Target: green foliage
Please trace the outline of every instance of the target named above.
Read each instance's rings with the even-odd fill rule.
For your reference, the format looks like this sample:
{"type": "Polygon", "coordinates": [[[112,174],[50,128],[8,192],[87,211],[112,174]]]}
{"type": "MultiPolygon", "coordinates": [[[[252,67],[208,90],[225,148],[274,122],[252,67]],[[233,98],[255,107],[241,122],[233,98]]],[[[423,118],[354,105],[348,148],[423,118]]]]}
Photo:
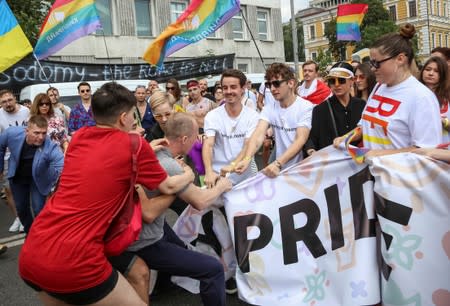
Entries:
{"type": "Polygon", "coordinates": [[[18,22],[32,45],[34,46],[37,40],[41,26],[51,6],[54,1],[17,0],[9,0],[8,3],[18,22]]]}
{"type": "Polygon", "coordinates": [[[336,36],[336,20],[334,17],[325,30],[325,35],[329,41],[329,47],[336,61],[339,59],[341,50],[347,45],[351,45],[355,46],[355,50],[359,50],[363,48],[369,48],[380,37],[385,34],[397,31],[397,27],[393,21],[389,17],[389,13],[383,6],[383,1],[379,0],[353,0],[352,3],[365,3],[369,6],[368,11],[364,18],[360,28],[361,32],[361,42],[345,42],[337,41],[336,36]]]}
{"type": "Polygon", "coordinates": [[[335,61],[339,61],[341,56],[341,50],[346,47],[347,43],[348,42],[337,41],[336,28],[336,18],[334,18],[326,25],[325,30],[325,38],[326,36],[329,42],[329,50],[331,53],[334,62],[335,61]]]}
{"type": "Polygon", "coordinates": [[[325,53],[322,48],[319,48],[318,53],[318,57],[317,55],[316,62],[318,63],[319,67],[319,73],[321,76],[325,76],[326,74],[326,69],[329,64],[333,62],[333,58],[330,50],[326,50],[325,53]]]}
{"type": "MultiPolygon", "coordinates": [[[[289,24],[283,25],[284,50],[285,54],[285,60],[289,62],[293,62],[294,60],[293,50],[292,31],[291,23],[289,21],[289,24]]],[[[298,60],[301,61],[305,61],[304,44],[303,30],[303,26],[301,22],[297,20],[297,28],[298,50],[298,60]]]]}

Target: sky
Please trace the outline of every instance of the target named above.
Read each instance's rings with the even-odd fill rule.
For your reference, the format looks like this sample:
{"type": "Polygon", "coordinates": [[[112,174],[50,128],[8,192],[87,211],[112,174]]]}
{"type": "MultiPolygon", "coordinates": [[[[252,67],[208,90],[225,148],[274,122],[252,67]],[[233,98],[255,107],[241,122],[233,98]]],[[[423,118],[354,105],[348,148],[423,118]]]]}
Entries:
{"type": "MultiPolygon", "coordinates": [[[[291,14],[290,4],[290,0],[281,0],[281,6],[282,22],[286,22],[290,20],[291,14]]],[[[309,0],[294,0],[294,12],[296,13],[297,11],[308,7],[309,0]]]]}

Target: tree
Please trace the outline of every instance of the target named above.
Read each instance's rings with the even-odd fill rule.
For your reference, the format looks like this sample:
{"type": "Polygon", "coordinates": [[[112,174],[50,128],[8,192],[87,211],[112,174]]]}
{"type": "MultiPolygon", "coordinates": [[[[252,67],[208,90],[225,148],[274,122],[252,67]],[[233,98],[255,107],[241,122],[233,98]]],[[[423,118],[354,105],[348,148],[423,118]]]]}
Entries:
{"type": "Polygon", "coordinates": [[[353,45],[358,50],[364,48],[368,48],[380,37],[385,34],[397,31],[397,27],[394,22],[390,19],[389,12],[385,9],[381,0],[353,0],[352,3],[363,3],[368,4],[368,11],[366,14],[360,27],[361,33],[361,42],[356,42],[352,41],[348,42],[337,41],[336,32],[336,18],[333,18],[326,28],[325,31],[325,35],[329,41],[330,46],[329,47],[335,59],[340,59],[341,50],[348,45],[353,45]]]}
{"type": "Polygon", "coordinates": [[[8,3],[18,22],[32,45],[34,46],[37,40],[41,26],[52,4],[56,0],[48,1],[22,0],[12,0],[7,2],[8,3]]]}
{"type": "MultiPolygon", "coordinates": [[[[293,62],[294,60],[293,50],[292,31],[291,23],[283,25],[284,50],[285,54],[285,60],[289,62],[293,62]]],[[[303,26],[301,22],[297,20],[297,27],[298,49],[298,61],[305,61],[304,45],[303,26]]]]}
{"type": "Polygon", "coordinates": [[[319,48],[318,53],[316,60],[319,66],[319,73],[321,76],[325,76],[326,74],[326,70],[327,66],[333,62],[333,58],[330,50],[326,50],[325,53],[322,48],[319,48]]]}

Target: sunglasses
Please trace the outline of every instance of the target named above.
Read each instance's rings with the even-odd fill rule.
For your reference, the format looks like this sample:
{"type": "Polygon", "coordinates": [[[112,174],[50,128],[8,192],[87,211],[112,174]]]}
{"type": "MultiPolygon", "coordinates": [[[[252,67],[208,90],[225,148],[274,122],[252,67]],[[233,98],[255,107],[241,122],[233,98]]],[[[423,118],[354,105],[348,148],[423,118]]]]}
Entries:
{"type": "Polygon", "coordinates": [[[283,82],[287,82],[289,80],[285,79],[281,79],[283,80],[279,80],[269,81],[265,82],[265,88],[270,89],[272,86],[276,88],[279,88],[283,82]]]}
{"type": "Polygon", "coordinates": [[[81,93],[89,93],[90,91],[90,89],[85,89],[87,90],[80,90],[81,93]]]}
{"type": "Polygon", "coordinates": [[[398,55],[393,55],[393,56],[386,58],[382,60],[378,61],[371,59],[369,61],[370,66],[376,69],[379,69],[382,63],[391,59],[397,56],[398,55]]]}
{"type": "Polygon", "coordinates": [[[166,91],[173,90],[175,90],[175,87],[166,87],[166,91]]]}
{"type": "Polygon", "coordinates": [[[347,80],[346,78],[330,78],[327,80],[328,86],[333,86],[334,84],[334,86],[339,84],[340,85],[346,84],[347,80]]]}
{"type": "Polygon", "coordinates": [[[165,112],[167,113],[159,114],[155,114],[153,115],[155,119],[159,120],[163,118],[163,117],[167,117],[166,118],[170,116],[173,113],[171,112],[165,112]]]}
{"type": "Polygon", "coordinates": [[[40,102],[39,107],[46,106],[47,106],[47,107],[51,105],[50,103],[41,103],[40,102]]]}

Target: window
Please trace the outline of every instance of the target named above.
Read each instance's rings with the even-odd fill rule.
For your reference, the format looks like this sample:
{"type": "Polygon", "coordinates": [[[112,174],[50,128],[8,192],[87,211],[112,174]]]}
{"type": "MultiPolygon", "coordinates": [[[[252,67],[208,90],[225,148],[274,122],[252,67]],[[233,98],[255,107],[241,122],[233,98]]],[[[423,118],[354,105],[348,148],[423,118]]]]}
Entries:
{"type": "Polygon", "coordinates": [[[430,0],[430,14],[433,15],[434,9],[434,0],[430,0]]]}
{"type": "Polygon", "coordinates": [[[396,21],[397,20],[396,9],[395,5],[391,5],[393,6],[389,6],[389,15],[392,21],[396,21]]]}
{"type": "Polygon", "coordinates": [[[171,19],[171,23],[174,23],[179,17],[185,11],[187,7],[187,3],[183,1],[171,1],[170,4],[171,19]]]}
{"type": "Polygon", "coordinates": [[[101,22],[102,27],[103,28],[96,31],[96,34],[99,35],[111,36],[113,33],[112,28],[111,11],[112,13],[111,6],[111,0],[96,0],[95,3],[97,11],[98,14],[101,22]]]}
{"type": "Polygon", "coordinates": [[[439,16],[440,16],[440,1],[436,1],[436,15],[439,16]]]}
{"type": "Polygon", "coordinates": [[[267,10],[263,10],[259,9],[257,11],[257,17],[258,35],[258,39],[261,40],[268,40],[268,15],[269,15],[267,10]]]}
{"type": "Polygon", "coordinates": [[[329,22],[327,21],[328,22],[324,22],[323,25],[323,36],[325,36],[325,32],[328,26],[329,26],[329,22]]]}
{"type": "Polygon", "coordinates": [[[151,20],[150,15],[151,17],[150,5],[150,1],[148,0],[135,0],[136,20],[136,32],[137,36],[151,36],[152,34],[151,20]]]}
{"type": "Polygon", "coordinates": [[[435,35],[433,32],[431,35],[431,48],[434,49],[435,47],[435,35]]]}
{"type": "Polygon", "coordinates": [[[409,16],[412,17],[416,17],[417,15],[416,5],[416,1],[414,0],[415,1],[410,1],[408,2],[409,8],[409,16]]]}
{"type": "Polygon", "coordinates": [[[312,52],[311,55],[313,61],[314,59],[314,62],[317,58],[317,53],[316,52],[312,52]]]}
{"type": "Polygon", "coordinates": [[[444,46],[442,44],[442,34],[438,34],[438,46],[440,47],[444,46]]]}
{"type": "Polygon", "coordinates": [[[244,23],[242,15],[245,12],[244,7],[241,7],[241,11],[239,13],[232,17],[232,25],[233,35],[233,39],[245,39],[244,27],[244,23]]]}
{"type": "Polygon", "coordinates": [[[248,64],[238,63],[237,65],[237,69],[244,73],[248,73],[248,64]]]}
{"type": "Polygon", "coordinates": [[[449,35],[446,35],[445,42],[446,40],[446,44],[445,47],[449,47],[449,35]]]}
{"type": "Polygon", "coordinates": [[[443,16],[446,17],[447,17],[447,4],[445,1],[443,4],[443,16]]]}
{"type": "Polygon", "coordinates": [[[310,38],[311,40],[315,39],[316,35],[315,34],[315,26],[313,25],[311,26],[310,27],[310,38]]]}

